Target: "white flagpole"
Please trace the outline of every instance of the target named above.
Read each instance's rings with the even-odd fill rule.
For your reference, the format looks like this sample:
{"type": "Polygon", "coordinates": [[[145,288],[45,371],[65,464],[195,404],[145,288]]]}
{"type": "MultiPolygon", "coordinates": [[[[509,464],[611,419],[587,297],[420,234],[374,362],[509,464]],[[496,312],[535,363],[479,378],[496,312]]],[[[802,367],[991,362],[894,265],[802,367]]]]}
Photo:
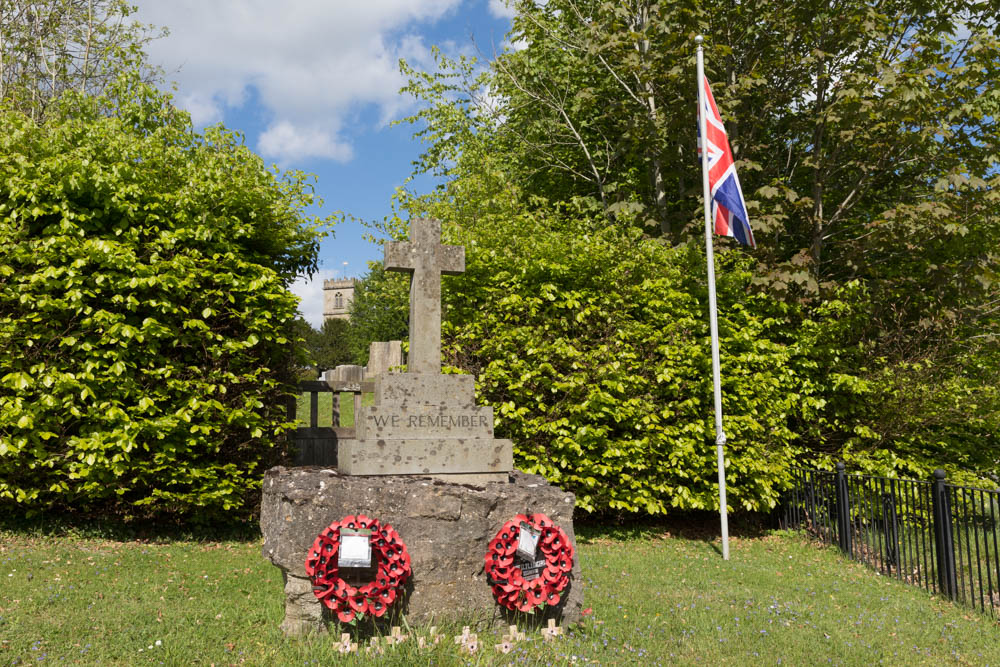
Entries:
{"type": "Polygon", "coordinates": [[[697,81],[699,106],[698,110],[699,126],[702,148],[701,154],[707,264],[708,278],[714,404],[721,525],[722,553],[724,560],[729,560],[728,525],[724,457],[725,434],[723,430],[717,314],[713,244],[708,164],[706,103],[704,91],[703,37],[699,34],[695,39],[697,46],[697,81]]]}

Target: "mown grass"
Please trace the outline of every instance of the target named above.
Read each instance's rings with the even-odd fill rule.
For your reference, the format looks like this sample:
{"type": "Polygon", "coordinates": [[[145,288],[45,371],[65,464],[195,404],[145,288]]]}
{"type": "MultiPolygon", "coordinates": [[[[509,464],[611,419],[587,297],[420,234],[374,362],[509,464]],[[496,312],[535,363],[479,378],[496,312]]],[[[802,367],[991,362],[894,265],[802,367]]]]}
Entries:
{"type": "Polygon", "coordinates": [[[987,664],[1000,662],[1000,629],[993,620],[877,574],[791,533],[732,540],[730,562],[721,561],[716,542],[671,536],[655,529],[628,532],[583,527],[579,547],[586,603],[593,612],[556,643],[544,643],[536,632],[506,656],[493,650],[498,636],[483,632],[478,655],[461,656],[451,638],[460,628],[450,625],[448,642],[420,652],[413,640],[387,650],[383,656],[341,657],[333,647],[337,635],[286,640],[277,629],[284,612],[280,572],[261,557],[259,541],[128,541],[76,536],[37,536],[24,531],[0,531],[0,664],[43,664],[55,661],[85,664],[353,664],[758,664],[987,664]]]}

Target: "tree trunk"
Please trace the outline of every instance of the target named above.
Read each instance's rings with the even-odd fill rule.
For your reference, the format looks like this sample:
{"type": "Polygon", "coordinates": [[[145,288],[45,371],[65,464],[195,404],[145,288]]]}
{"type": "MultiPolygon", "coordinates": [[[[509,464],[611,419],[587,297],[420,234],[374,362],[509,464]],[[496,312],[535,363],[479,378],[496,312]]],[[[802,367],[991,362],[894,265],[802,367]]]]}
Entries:
{"type": "MultiPolygon", "coordinates": [[[[646,109],[652,141],[647,142],[647,156],[651,165],[651,183],[653,191],[656,215],[659,220],[662,235],[667,237],[671,236],[671,227],[666,208],[666,197],[663,179],[663,173],[660,146],[658,139],[658,115],[654,88],[651,80],[647,73],[643,86],[645,94],[646,109]]],[[[642,33],[645,29],[648,22],[648,3],[642,1],[636,6],[635,19],[632,27],[636,33],[642,33]]],[[[650,44],[648,39],[641,39],[636,46],[639,56],[642,70],[645,72],[648,67],[648,61],[647,57],[650,44]]]]}
{"type": "Polygon", "coordinates": [[[813,274],[818,280],[823,247],[823,237],[825,230],[823,211],[823,180],[822,157],[822,144],[825,132],[825,112],[824,108],[827,79],[823,61],[817,65],[817,89],[815,109],[816,124],[813,134],[813,185],[812,190],[813,206],[810,254],[813,261],[813,274]]]}

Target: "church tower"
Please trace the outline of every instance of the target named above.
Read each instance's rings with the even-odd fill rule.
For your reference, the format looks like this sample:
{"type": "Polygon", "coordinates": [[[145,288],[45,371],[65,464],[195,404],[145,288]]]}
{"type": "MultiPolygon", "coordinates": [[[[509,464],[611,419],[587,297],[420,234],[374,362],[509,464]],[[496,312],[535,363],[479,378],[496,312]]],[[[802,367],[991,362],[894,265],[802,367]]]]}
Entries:
{"type": "Polygon", "coordinates": [[[325,280],[323,285],[324,303],[324,319],[349,319],[349,307],[353,299],[356,282],[354,278],[325,280]]]}

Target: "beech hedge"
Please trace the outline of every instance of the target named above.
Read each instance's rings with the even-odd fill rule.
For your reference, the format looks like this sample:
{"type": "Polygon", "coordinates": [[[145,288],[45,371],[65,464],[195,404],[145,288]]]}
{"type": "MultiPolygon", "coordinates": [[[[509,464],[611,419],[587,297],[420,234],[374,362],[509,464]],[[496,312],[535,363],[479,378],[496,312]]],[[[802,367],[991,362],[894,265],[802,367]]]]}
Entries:
{"type": "MultiPolygon", "coordinates": [[[[494,407],[498,434],[514,441],[516,465],[576,493],[579,507],[589,512],[660,514],[675,509],[718,508],[715,441],[704,255],[693,247],[671,248],[632,229],[575,219],[556,221],[536,212],[509,223],[496,236],[479,228],[467,242],[467,274],[447,281],[446,352],[452,365],[477,375],[480,399],[494,407]]],[[[719,283],[720,333],[723,355],[723,388],[731,507],[762,511],[775,505],[787,480],[789,465],[803,451],[793,423],[810,417],[823,407],[795,334],[788,330],[788,306],[746,290],[751,278],[746,255],[720,252],[719,283]]]]}
{"type": "Polygon", "coordinates": [[[292,333],[297,301],[287,287],[296,274],[314,270],[321,224],[302,213],[313,199],[303,174],[274,172],[242,144],[240,137],[219,127],[195,134],[188,115],[172,107],[167,96],[125,78],[102,99],[67,95],[41,125],[14,111],[0,110],[0,502],[24,510],[71,508],[83,512],[113,511],[134,516],[169,514],[199,519],[250,514],[265,466],[280,456],[280,435],[286,426],[282,401],[302,349],[292,333]]]}

